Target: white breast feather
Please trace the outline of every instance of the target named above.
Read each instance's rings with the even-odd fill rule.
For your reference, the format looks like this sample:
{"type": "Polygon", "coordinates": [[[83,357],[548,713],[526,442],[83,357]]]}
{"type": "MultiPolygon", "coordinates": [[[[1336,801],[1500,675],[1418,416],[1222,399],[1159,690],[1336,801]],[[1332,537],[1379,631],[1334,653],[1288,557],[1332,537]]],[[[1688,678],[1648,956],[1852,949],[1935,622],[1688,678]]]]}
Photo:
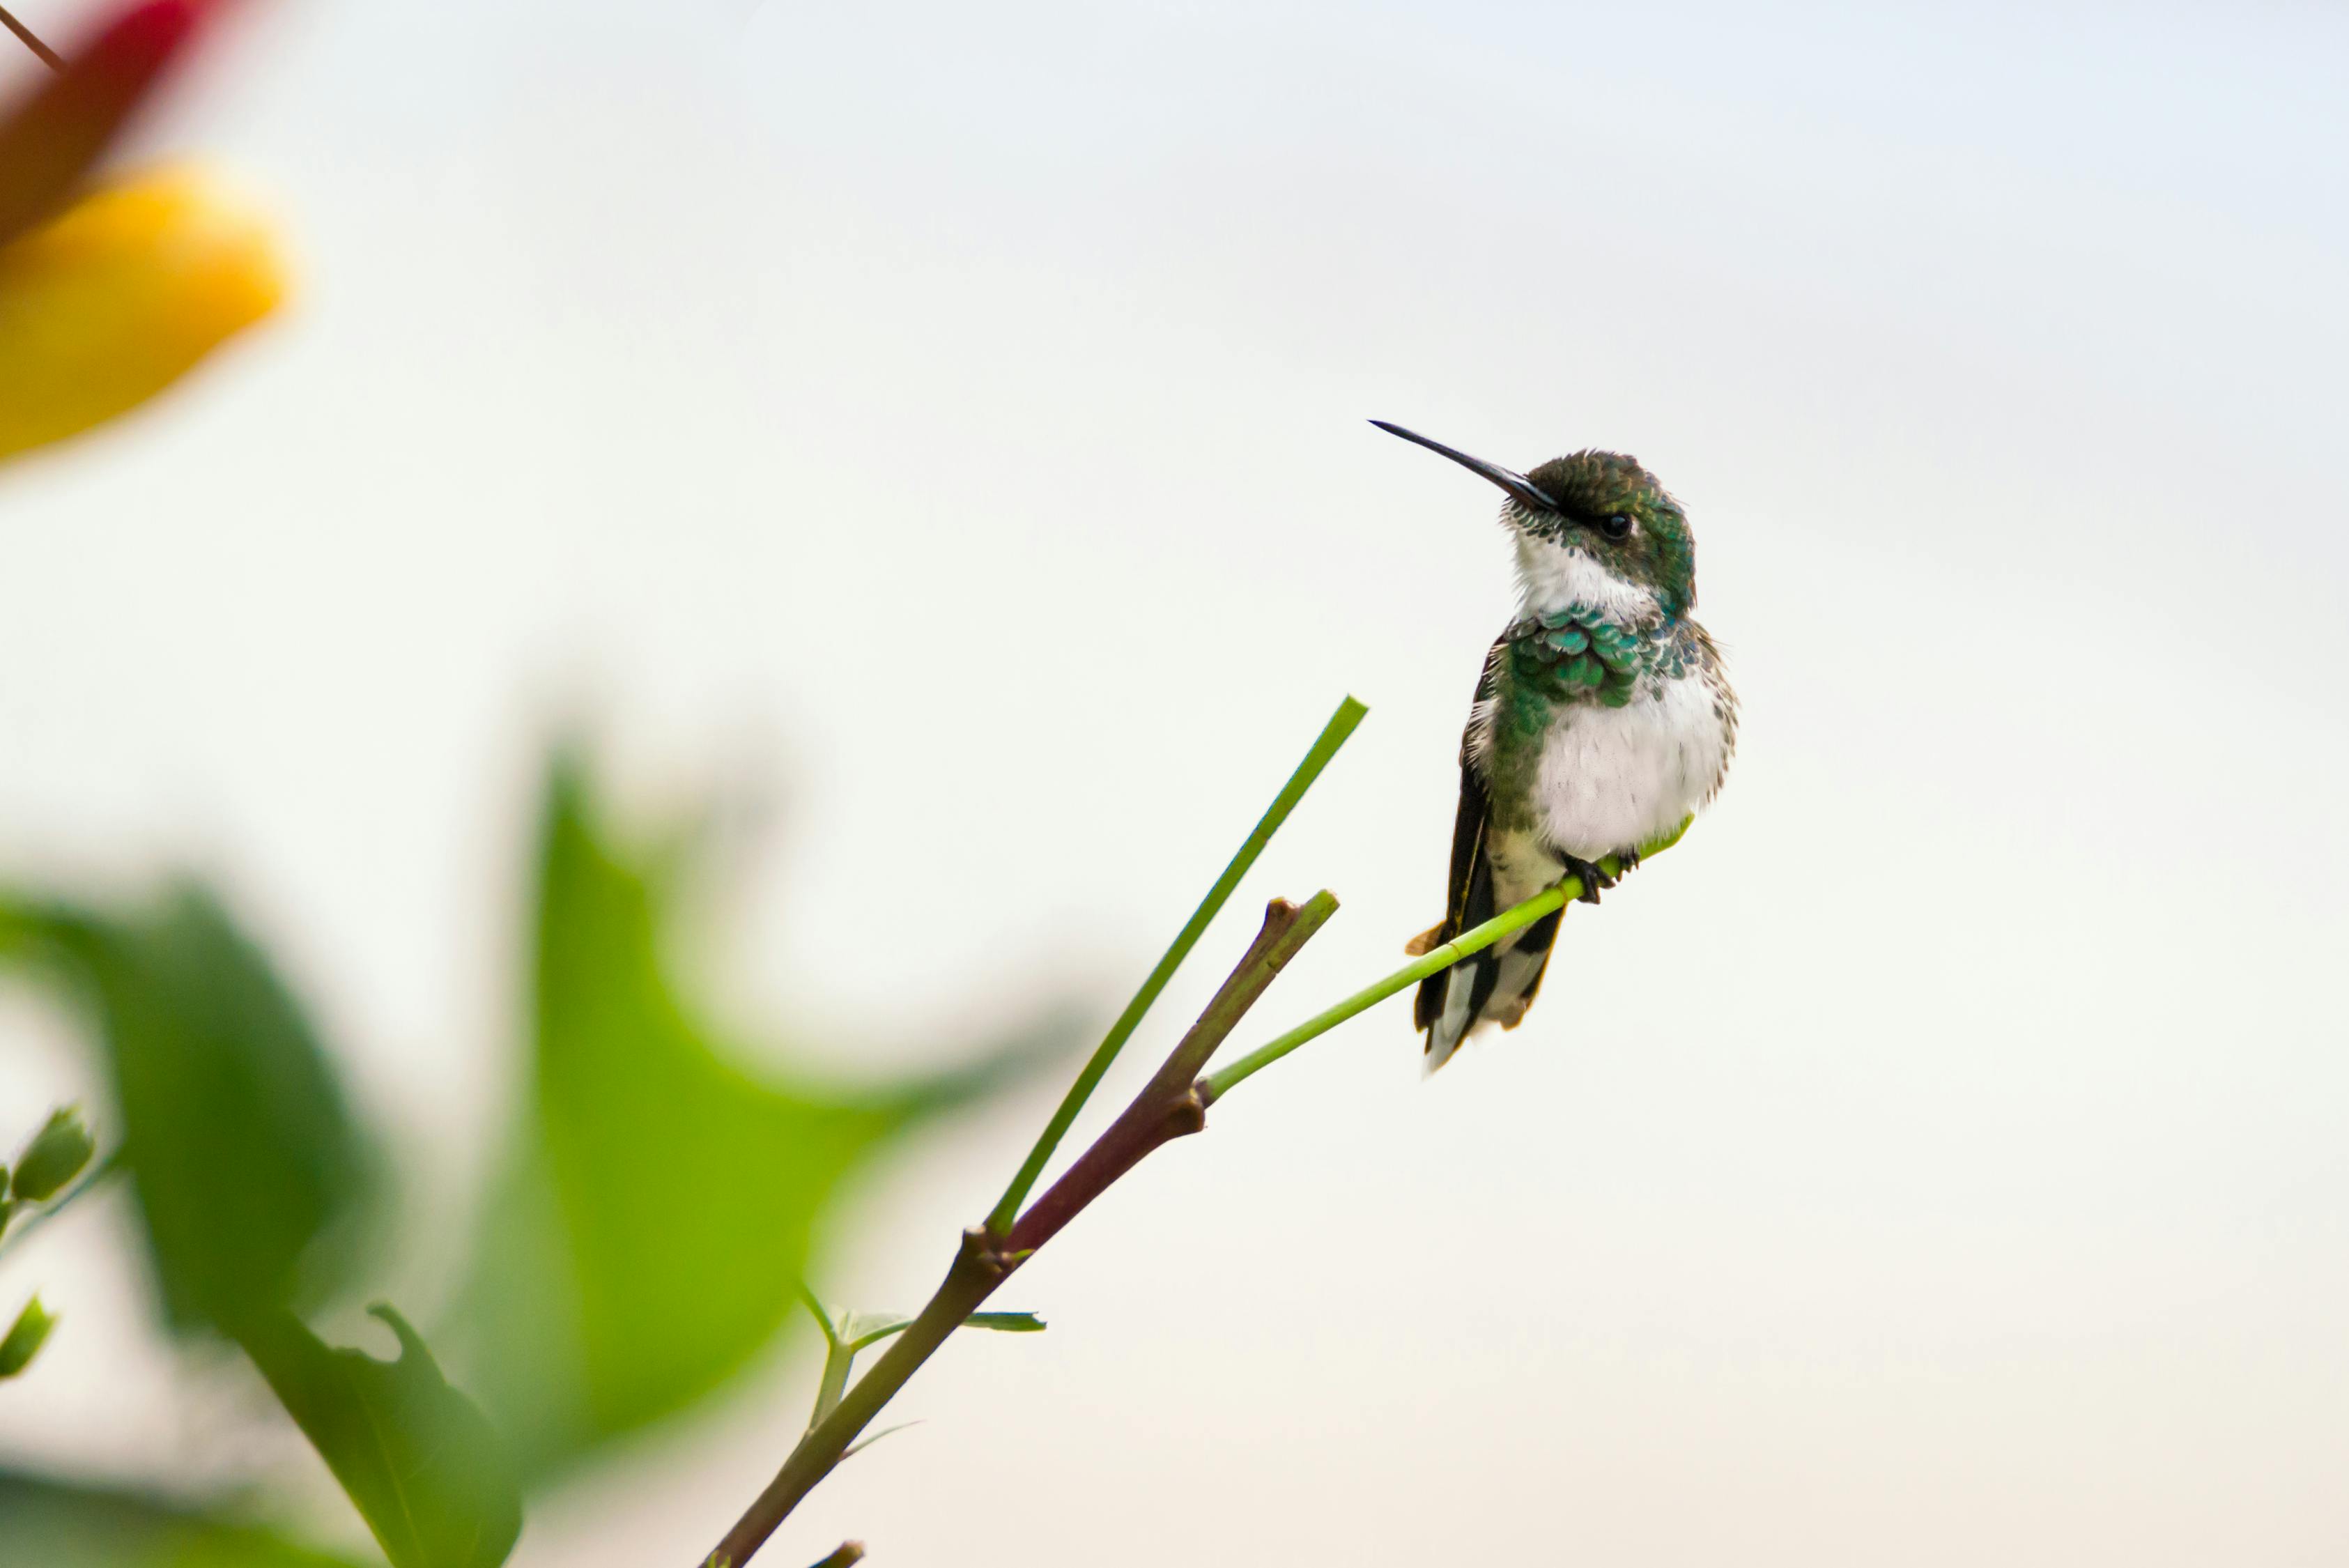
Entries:
{"type": "Polygon", "coordinates": [[[1549,840],[1578,857],[1591,859],[1655,839],[1675,826],[1707,799],[1725,763],[1725,735],[1707,681],[1692,677],[1644,684],[1640,693],[1621,709],[1583,703],[1559,709],[1544,741],[1536,783],[1537,809],[1549,840]]]}
{"type": "MultiPolygon", "coordinates": [[[[1549,840],[1578,857],[1592,859],[1651,840],[1671,830],[1705,801],[1723,770],[1726,739],[1707,681],[1692,678],[1645,682],[1631,702],[1620,709],[1581,703],[1560,709],[1546,738],[1536,785],[1537,807],[1549,840]]],[[[1584,550],[1557,544],[1515,527],[1521,616],[1537,616],[1578,603],[1597,607],[1619,625],[1651,623],[1661,611],[1653,590],[1619,576],[1584,550]]]]}

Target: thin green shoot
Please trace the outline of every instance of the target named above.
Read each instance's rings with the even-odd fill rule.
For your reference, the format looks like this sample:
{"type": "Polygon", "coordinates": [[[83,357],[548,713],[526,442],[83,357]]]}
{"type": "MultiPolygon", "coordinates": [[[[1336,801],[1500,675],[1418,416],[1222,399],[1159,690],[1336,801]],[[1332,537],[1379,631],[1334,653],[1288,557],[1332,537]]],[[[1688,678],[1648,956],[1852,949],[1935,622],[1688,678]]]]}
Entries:
{"type": "MultiPolygon", "coordinates": [[[[1211,1105],[1241,1082],[1344,1022],[1537,921],[1581,894],[1581,879],[1569,877],[1430,951],[1201,1080],[1203,1096],[1211,1105]]],[[[1641,848],[1642,860],[1675,845],[1690,824],[1685,820],[1667,836],[1641,848]]],[[[1610,855],[1598,863],[1609,878],[1621,875],[1621,860],[1610,855]]]]}
{"type": "Polygon", "coordinates": [[[1021,1209],[1072,1123],[1148,1011],[1278,830],[1366,714],[1367,707],[1350,696],[1340,703],[1305,757],[1086,1064],[988,1219],[987,1231],[999,1237],[1009,1234],[1021,1209]]]}

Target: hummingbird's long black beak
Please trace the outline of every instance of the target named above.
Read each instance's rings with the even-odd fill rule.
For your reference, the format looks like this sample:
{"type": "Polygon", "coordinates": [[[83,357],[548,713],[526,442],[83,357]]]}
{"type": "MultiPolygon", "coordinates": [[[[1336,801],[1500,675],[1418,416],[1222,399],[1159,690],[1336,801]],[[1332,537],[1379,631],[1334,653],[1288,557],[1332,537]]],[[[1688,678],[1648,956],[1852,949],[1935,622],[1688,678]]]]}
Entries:
{"type": "Polygon", "coordinates": [[[1561,511],[1559,504],[1522,474],[1480,460],[1400,426],[1383,421],[1374,420],[1368,421],[1382,431],[1441,454],[1488,480],[1528,507],[1552,512],[1561,511]]]}

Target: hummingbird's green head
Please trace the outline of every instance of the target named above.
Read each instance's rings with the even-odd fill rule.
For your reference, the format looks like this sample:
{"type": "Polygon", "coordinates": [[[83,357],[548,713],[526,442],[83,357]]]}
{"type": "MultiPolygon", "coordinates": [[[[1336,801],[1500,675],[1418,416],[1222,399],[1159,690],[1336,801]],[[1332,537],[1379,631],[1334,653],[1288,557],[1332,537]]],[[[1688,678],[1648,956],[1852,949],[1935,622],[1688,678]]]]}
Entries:
{"type": "Polygon", "coordinates": [[[1551,460],[1522,474],[1467,455],[1398,426],[1374,420],[1377,427],[1450,458],[1501,488],[1509,496],[1501,515],[1517,537],[1519,567],[1530,609],[1555,607],[1547,601],[1596,597],[1621,603],[1630,596],[1651,598],[1666,619],[1675,619],[1695,606],[1693,541],[1682,509],[1650,472],[1630,456],[1590,449],[1551,460]]]}

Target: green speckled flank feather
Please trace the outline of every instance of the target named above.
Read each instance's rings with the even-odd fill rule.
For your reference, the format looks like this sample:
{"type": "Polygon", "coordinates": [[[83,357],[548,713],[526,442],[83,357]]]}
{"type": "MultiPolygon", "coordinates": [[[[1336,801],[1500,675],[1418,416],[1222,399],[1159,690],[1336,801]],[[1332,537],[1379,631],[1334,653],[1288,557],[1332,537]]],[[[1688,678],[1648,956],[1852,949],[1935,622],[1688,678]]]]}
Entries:
{"type": "Polygon", "coordinates": [[[1609,620],[1595,607],[1578,603],[1513,628],[1505,639],[1510,646],[1511,675],[1556,703],[1594,699],[1612,708],[1627,705],[1653,664],[1646,639],[1609,620]]]}
{"type": "Polygon", "coordinates": [[[1514,829],[1531,826],[1532,784],[1545,737],[1559,707],[1590,704],[1619,709],[1662,682],[1704,674],[1715,666],[1711,642],[1692,622],[1653,617],[1641,625],[1615,621],[1596,607],[1578,602],[1512,625],[1492,649],[1465,748],[1479,757],[1498,826],[1514,829]]]}

